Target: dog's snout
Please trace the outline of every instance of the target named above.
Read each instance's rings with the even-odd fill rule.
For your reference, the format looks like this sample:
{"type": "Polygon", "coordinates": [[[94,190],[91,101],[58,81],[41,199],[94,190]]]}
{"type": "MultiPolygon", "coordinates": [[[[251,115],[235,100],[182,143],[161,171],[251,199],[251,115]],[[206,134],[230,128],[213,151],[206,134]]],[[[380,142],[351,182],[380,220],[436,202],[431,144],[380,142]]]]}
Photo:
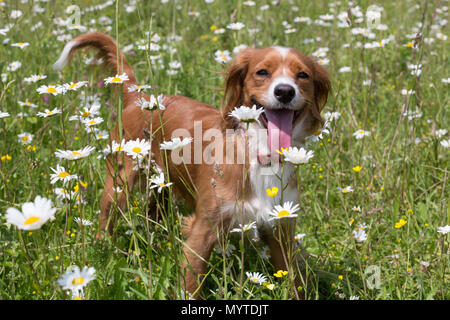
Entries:
{"type": "Polygon", "coordinates": [[[287,103],[291,102],[294,97],[296,92],[295,91],[294,87],[288,84],[280,84],[275,87],[274,92],[276,99],[283,103],[287,103]]]}

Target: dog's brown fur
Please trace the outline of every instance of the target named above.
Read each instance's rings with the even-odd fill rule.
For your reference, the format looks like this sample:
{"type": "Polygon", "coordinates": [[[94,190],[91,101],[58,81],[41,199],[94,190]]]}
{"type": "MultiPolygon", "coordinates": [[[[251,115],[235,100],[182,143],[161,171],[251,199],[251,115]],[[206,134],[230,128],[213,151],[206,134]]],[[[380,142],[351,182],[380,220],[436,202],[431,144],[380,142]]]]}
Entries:
{"type": "MultiPolygon", "coordinates": [[[[129,80],[123,86],[124,109],[122,115],[122,136],[117,125],[109,138],[114,141],[120,141],[119,136],[131,140],[147,138],[145,132],[152,128],[151,139],[153,158],[162,169],[170,174],[170,179],[174,184],[173,192],[186,199],[196,213],[185,220],[184,233],[186,239],[184,253],[186,259],[183,265],[185,272],[184,289],[198,297],[200,292],[199,285],[206,272],[207,262],[219,235],[226,233],[230,228],[233,218],[229,215],[221,215],[223,203],[241,201],[244,189],[247,197],[252,192],[248,179],[244,178],[244,164],[224,164],[219,166],[205,163],[197,164],[176,165],[160,151],[160,144],[173,138],[172,133],[179,128],[187,129],[194,138],[194,121],[201,121],[203,132],[211,128],[223,130],[236,127],[236,122],[227,115],[234,107],[242,105],[252,105],[253,99],[258,97],[270,84],[270,79],[263,79],[255,75],[255,69],[266,68],[275,73],[279,71],[279,58],[272,48],[258,49],[248,49],[239,54],[231,64],[226,80],[226,102],[221,111],[203,103],[181,96],[165,96],[164,104],[166,108],[161,114],[161,120],[155,111],[152,117],[149,111],[143,111],[134,102],[140,97],[150,98],[145,94],[127,91],[129,86],[137,82],[132,70],[113,40],[107,35],[97,33],[82,35],[71,41],[76,43],[70,54],[77,49],[85,47],[96,47],[100,55],[106,57],[106,61],[116,74],[127,73],[129,80]],[[186,183],[193,192],[187,192],[186,183]]],[[[311,59],[292,49],[293,54],[288,56],[288,72],[302,70],[311,75],[310,81],[299,79],[298,84],[307,104],[297,122],[306,119],[304,132],[310,134],[315,130],[321,121],[320,112],[326,100],[330,86],[326,71],[311,59]]],[[[107,229],[111,235],[114,229],[114,222],[119,214],[113,208],[126,209],[125,193],[115,194],[112,187],[128,185],[128,190],[132,190],[137,178],[138,172],[131,169],[133,166],[131,158],[113,155],[107,157],[107,169],[106,180],[101,201],[100,230],[107,229]],[[119,172],[114,181],[116,167],[119,172]]],[[[280,230],[262,232],[262,238],[270,248],[272,260],[276,270],[288,270],[294,246],[294,223],[286,223],[280,230]],[[282,239],[277,236],[281,230],[282,239]]],[[[236,155],[243,150],[248,151],[242,138],[237,135],[234,143],[236,155]]]]}

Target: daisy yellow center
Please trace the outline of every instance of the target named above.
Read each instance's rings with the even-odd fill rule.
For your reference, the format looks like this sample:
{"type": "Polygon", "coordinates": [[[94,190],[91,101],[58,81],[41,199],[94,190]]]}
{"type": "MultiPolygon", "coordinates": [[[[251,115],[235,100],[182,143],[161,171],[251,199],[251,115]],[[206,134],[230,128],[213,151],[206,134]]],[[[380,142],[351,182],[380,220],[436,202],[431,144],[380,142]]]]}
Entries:
{"type": "Polygon", "coordinates": [[[28,136],[24,136],[20,139],[22,139],[22,141],[28,141],[28,136]]]}
{"type": "Polygon", "coordinates": [[[321,133],[320,129],[319,131],[315,132],[315,136],[319,136],[321,133]]]}
{"type": "Polygon", "coordinates": [[[58,175],[59,178],[65,178],[69,176],[70,174],[64,171],[65,172],[60,172],[58,175]]]}
{"type": "Polygon", "coordinates": [[[87,111],[83,113],[82,116],[83,117],[85,118],[88,117],[91,113],[87,111]]]}
{"type": "Polygon", "coordinates": [[[84,278],[82,277],[77,277],[79,278],[75,278],[72,280],[72,284],[75,285],[80,285],[84,283],[84,278]]]}
{"type": "Polygon", "coordinates": [[[72,154],[76,156],[81,156],[82,154],[76,151],[72,151],[72,154]]]}
{"type": "Polygon", "coordinates": [[[286,210],[281,210],[283,211],[278,212],[277,216],[280,217],[284,217],[290,215],[290,212],[286,210]]]}
{"type": "Polygon", "coordinates": [[[139,153],[143,150],[139,147],[135,147],[131,150],[136,153],[139,153]]]}
{"type": "Polygon", "coordinates": [[[94,124],[97,122],[95,120],[91,120],[90,122],[89,120],[89,124],[94,124]]]}
{"type": "Polygon", "coordinates": [[[258,282],[258,280],[255,276],[252,280],[254,282],[258,282]]]}
{"type": "Polygon", "coordinates": [[[161,186],[162,187],[166,186],[165,185],[165,183],[162,182],[158,184],[161,186]]]}
{"type": "Polygon", "coordinates": [[[98,138],[102,138],[104,136],[102,134],[98,134],[98,138]]]}
{"type": "Polygon", "coordinates": [[[57,91],[55,88],[51,87],[46,90],[50,93],[56,93],[57,91]]]}
{"type": "Polygon", "coordinates": [[[21,42],[20,42],[16,44],[20,46],[24,44],[21,42]]]}
{"type": "Polygon", "coordinates": [[[73,300],[83,300],[81,297],[77,296],[78,297],[74,297],[73,300]]]}
{"type": "Polygon", "coordinates": [[[73,88],[77,87],[79,85],[75,83],[73,84],[71,84],[70,87],[73,88]]]}
{"type": "Polygon", "coordinates": [[[26,225],[30,225],[35,223],[40,220],[40,217],[32,216],[25,220],[24,224],[26,225]]]}
{"type": "Polygon", "coordinates": [[[124,148],[122,146],[118,146],[116,149],[116,151],[120,151],[124,148]]]}
{"type": "Polygon", "coordinates": [[[123,80],[119,77],[115,77],[110,81],[115,82],[119,82],[123,80]]]}

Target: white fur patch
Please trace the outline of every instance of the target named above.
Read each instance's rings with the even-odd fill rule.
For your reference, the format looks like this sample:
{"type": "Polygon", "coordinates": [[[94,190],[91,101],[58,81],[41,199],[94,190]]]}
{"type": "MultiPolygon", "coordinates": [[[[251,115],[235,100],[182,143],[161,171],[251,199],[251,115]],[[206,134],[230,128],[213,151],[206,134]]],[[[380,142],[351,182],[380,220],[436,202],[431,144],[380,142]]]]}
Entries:
{"type": "Polygon", "coordinates": [[[282,56],[283,60],[285,59],[288,53],[291,49],[286,47],[278,46],[273,46],[272,48],[276,49],[282,56]]]}
{"type": "Polygon", "coordinates": [[[77,42],[72,40],[73,41],[69,41],[65,46],[58,60],[54,63],[53,68],[55,70],[60,70],[64,68],[67,64],[69,59],[70,53],[72,51],[73,47],[77,45],[78,44],[77,42]]]}

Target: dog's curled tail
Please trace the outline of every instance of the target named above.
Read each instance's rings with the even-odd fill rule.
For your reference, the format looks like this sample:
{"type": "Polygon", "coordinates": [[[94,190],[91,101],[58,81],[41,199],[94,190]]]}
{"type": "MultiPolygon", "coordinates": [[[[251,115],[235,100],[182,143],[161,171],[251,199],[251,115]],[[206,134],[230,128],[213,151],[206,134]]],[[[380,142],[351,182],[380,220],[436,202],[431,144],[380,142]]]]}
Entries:
{"type": "Polygon", "coordinates": [[[59,58],[53,66],[53,70],[60,70],[68,64],[74,52],[85,47],[98,49],[99,51],[97,58],[103,58],[105,63],[114,71],[116,75],[120,75],[126,73],[129,79],[128,81],[124,82],[123,89],[125,101],[128,97],[128,87],[137,83],[133,70],[126,60],[123,54],[111,37],[102,33],[88,33],[79,36],[73,39],[66,44],[59,58]]]}

